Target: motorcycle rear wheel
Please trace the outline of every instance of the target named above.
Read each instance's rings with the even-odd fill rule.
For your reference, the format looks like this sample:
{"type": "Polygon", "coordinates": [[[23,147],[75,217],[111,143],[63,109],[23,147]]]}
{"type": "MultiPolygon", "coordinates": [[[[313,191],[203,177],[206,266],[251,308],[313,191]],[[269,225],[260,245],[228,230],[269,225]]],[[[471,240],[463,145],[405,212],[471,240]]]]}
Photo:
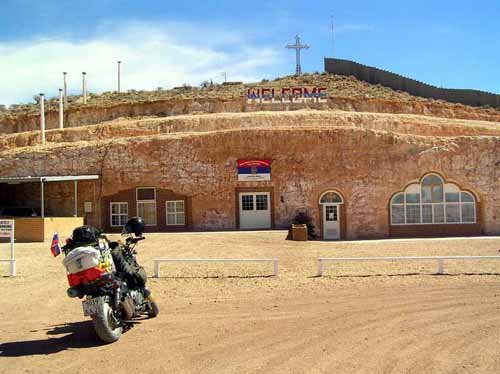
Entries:
{"type": "Polygon", "coordinates": [[[98,337],[103,341],[107,343],[112,343],[117,341],[121,337],[123,330],[120,321],[116,318],[107,298],[104,298],[99,309],[98,313],[92,316],[95,331],[98,337]]]}

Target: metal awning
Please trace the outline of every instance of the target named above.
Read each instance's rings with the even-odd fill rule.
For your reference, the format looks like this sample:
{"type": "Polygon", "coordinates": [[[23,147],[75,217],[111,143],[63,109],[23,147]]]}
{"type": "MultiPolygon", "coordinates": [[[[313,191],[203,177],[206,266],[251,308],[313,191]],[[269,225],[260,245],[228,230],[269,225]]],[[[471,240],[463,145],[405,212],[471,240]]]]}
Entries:
{"type": "Polygon", "coordinates": [[[92,180],[99,179],[99,175],[75,175],[73,176],[40,176],[8,177],[0,177],[0,183],[14,184],[32,182],[52,182],[69,181],[88,180],[92,180]]]}
{"type": "Polygon", "coordinates": [[[99,179],[99,175],[75,175],[73,176],[36,176],[14,177],[0,177],[0,184],[14,184],[12,185],[23,183],[40,183],[40,205],[41,217],[45,218],[44,183],[49,182],[55,182],[74,181],[74,216],[76,217],[78,213],[78,200],[77,196],[78,190],[78,180],[95,180],[99,179]]]}

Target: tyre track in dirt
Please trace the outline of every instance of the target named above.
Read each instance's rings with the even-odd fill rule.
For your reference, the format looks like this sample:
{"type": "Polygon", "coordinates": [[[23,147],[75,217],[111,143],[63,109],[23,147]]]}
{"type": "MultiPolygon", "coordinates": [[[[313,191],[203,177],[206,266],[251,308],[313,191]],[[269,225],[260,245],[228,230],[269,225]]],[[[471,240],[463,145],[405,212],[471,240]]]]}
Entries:
{"type": "MultiPolygon", "coordinates": [[[[44,252],[40,253],[40,245],[17,245],[19,275],[16,279],[0,278],[0,370],[2,374],[21,373],[109,373],[111,362],[119,362],[113,368],[114,373],[264,373],[368,373],[373,374],[500,373],[500,276],[500,264],[491,264],[493,274],[438,276],[418,274],[412,275],[344,276],[343,270],[322,278],[313,277],[316,256],[325,254],[346,255],[414,255],[420,253],[487,255],[497,251],[500,244],[495,240],[434,242],[417,243],[335,244],[308,242],[302,248],[296,243],[283,242],[282,234],[243,233],[238,234],[205,234],[149,237],[139,257],[151,274],[153,258],[163,256],[168,242],[168,256],[222,257],[277,256],[280,260],[280,278],[254,278],[254,273],[267,272],[267,268],[239,266],[234,268],[185,268],[190,278],[170,278],[152,279],[150,284],[162,311],[158,318],[139,322],[115,344],[101,345],[94,336],[91,323],[82,317],[80,302],[67,298],[64,271],[58,262],[49,256],[47,242],[43,246],[44,252]],[[204,278],[215,273],[242,275],[237,277],[204,278]]],[[[355,270],[368,275],[380,269],[360,266],[355,270]]],[[[405,272],[406,268],[395,265],[388,273],[405,272]]],[[[177,268],[167,268],[164,273],[175,273],[177,268]]]]}
{"type": "MultiPolygon", "coordinates": [[[[500,318],[494,314],[499,304],[484,304],[488,308],[479,310],[471,303],[456,302],[456,291],[463,295],[461,289],[445,289],[439,295],[442,300],[422,310],[418,309],[421,302],[425,302],[430,298],[427,290],[413,294],[408,302],[401,302],[400,297],[375,294],[371,297],[363,294],[359,299],[338,305],[328,314],[333,305],[312,301],[309,305],[295,305],[289,300],[288,305],[293,305],[297,315],[293,316],[289,313],[266,313],[240,325],[231,323],[238,319],[241,324],[241,315],[229,313],[220,318],[233,328],[232,333],[219,340],[213,345],[196,353],[194,361],[213,365],[208,372],[257,372],[264,368],[273,372],[294,372],[299,369],[303,372],[330,372],[334,371],[353,372],[389,373],[414,372],[439,372],[444,356],[446,365],[465,363],[474,359],[474,349],[470,346],[481,347],[491,341],[492,337],[484,334],[485,330],[500,326],[500,318]],[[229,361],[223,359],[225,352],[231,352],[229,361]],[[342,309],[351,309],[349,318],[342,309]],[[359,308],[372,303],[371,309],[359,308]]],[[[494,372],[497,362],[484,362],[483,372],[494,372]]],[[[479,298],[485,297],[476,292],[466,295],[470,300],[474,294],[479,298]]],[[[207,371],[208,367],[203,365],[199,367],[207,371]]]]}

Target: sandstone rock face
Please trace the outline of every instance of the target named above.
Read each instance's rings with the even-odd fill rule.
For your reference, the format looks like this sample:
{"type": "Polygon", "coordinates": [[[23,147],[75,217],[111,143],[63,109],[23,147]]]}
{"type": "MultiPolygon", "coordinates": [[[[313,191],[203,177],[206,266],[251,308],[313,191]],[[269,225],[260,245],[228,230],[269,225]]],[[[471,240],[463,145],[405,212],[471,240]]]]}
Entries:
{"type": "MultiPolygon", "coordinates": [[[[153,102],[127,103],[118,103],[106,107],[92,106],[82,106],[71,108],[65,112],[65,127],[67,128],[91,125],[120,118],[130,118],[146,116],[155,116],[166,117],[186,114],[255,112],[272,110],[277,111],[291,111],[303,109],[336,110],[359,112],[406,114],[424,115],[445,118],[500,122],[500,112],[493,110],[485,110],[456,104],[440,103],[432,101],[427,102],[413,101],[394,101],[379,99],[358,99],[337,97],[328,99],[327,103],[289,103],[268,105],[248,104],[245,97],[225,100],[209,99],[173,99],[153,102]]],[[[0,134],[6,134],[40,130],[40,116],[38,112],[13,116],[0,120],[0,134]]],[[[54,110],[46,111],[46,129],[56,129],[58,125],[58,112],[54,110]]]]}
{"type": "MultiPolygon", "coordinates": [[[[268,188],[273,191],[274,227],[286,229],[298,210],[306,210],[313,218],[317,226],[322,225],[318,201],[323,191],[333,189],[340,192],[345,200],[346,238],[374,238],[390,236],[389,202],[393,194],[429,172],[435,172],[473,192],[478,200],[478,222],[483,233],[500,235],[500,132],[497,122],[472,122],[416,116],[316,111],[217,114],[134,121],[49,132],[47,146],[36,145],[36,134],[11,135],[1,139],[0,176],[99,174],[102,179],[84,189],[82,200],[91,199],[98,207],[102,198],[139,186],[150,186],[170,190],[191,199],[192,230],[237,229],[237,204],[235,192],[238,188],[268,188]],[[236,160],[253,158],[272,159],[272,181],[258,182],[241,182],[237,180],[236,160]]],[[[97,210],[88,217],[90,223],[101,225],[105,217],[97,210]]]]}
{"type": "MultiPolygon", "coordinates": [[[[185,115],[166,118],[149,117],[134,120],[120,119],[96,125],[59,130],[51,130],[46,133],[47,142],[54,143],[65,143],[79,141],[93,141],[124,138],[129,137],[179,133],[210,132],[225,130],[235,130],[255,128],[288,128],[293,129],[314,128],[349,127],[423,136],[438,136],[442,137],[500,135],[500,123],[493,122],[436,118],[418,115],[401,115],[336,111],[299,110],[291,112],[261,112],[238,114],[230,113],[207,115],[185,115]]],[[[7,135],[0,137],[0,151],[16,148],[40,145],[40,132],[33,131],[7,135]]]]}

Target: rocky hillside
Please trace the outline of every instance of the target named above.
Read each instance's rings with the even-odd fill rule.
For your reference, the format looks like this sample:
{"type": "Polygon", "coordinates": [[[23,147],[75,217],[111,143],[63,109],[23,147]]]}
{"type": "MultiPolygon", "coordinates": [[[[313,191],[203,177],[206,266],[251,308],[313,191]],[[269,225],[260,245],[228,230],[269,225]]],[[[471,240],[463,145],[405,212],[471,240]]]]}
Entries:
{"type": "MultiPolygon", "coordinates": [[[[341,128],[364,129],[397,134],[433,137],[484,136],[500,137],[500,126],[492,122],[439,118],[417,115],[410,115],[379,113],[362,113],[339,111],[298,110],[285,112],[223,113],[200,115],[183,115],[164,118],[153,117],[134,119],[119,119],[95,125],[83,126],[61,130],[57,129],[46,131],[47,144],[83,142],[96,142],[143,136],[158,136],[163,135],[182,136],[223,131],[237,131],[255,129],[277,129],[300,130],[341,128]]],[[[40,145],[39,131],[33,131],[0,136],[0,152],[20,148],[31,147],[40,145]]]]}
{"type": "MultiPolygon", "coordinates": [[[[304,75],[300,77],[290,76],[269,81],[247,84],[238,83],[208,86],[204,88],[180,87],[169,90],[147,91],[138,91],[132,90],[126,93],[104,93],[100,95],[91,94],[87,104],[83,104],[80,96],[69,97],[70,104],[65,111],[65,127],[74,127],[94,124],[123,117],[158,116],[162,117],[174,115],[225,112],[236,112],[259,111],[268,108],[247,103],[245,95],[248,88],[265,86],[271,87],[310,86],[326,87],[329,97],[327,103],[320,104],[316,103],[302,104],[294,103],[278,104],[273,106],[272,110],[291,110],[309,108],[326,110],[333,109],[352,111],[416,114],[448,118],[456,118],[500,122],[500,111],[489,108],[478,108],[415,97],[403,92],[395,91],[379,85],[371,85],[354,78],[324,74],[304,75]]],[[[13,106],[8,110],[0,111],[0,133],[11,133],[35,130],[39,127],[39,110],[36,104],[13,106]]],[[[46,118],[47,128],[56,128],[58,119],[57,108],[57,100],[51,98],[46,105],[46,118]]]]}

